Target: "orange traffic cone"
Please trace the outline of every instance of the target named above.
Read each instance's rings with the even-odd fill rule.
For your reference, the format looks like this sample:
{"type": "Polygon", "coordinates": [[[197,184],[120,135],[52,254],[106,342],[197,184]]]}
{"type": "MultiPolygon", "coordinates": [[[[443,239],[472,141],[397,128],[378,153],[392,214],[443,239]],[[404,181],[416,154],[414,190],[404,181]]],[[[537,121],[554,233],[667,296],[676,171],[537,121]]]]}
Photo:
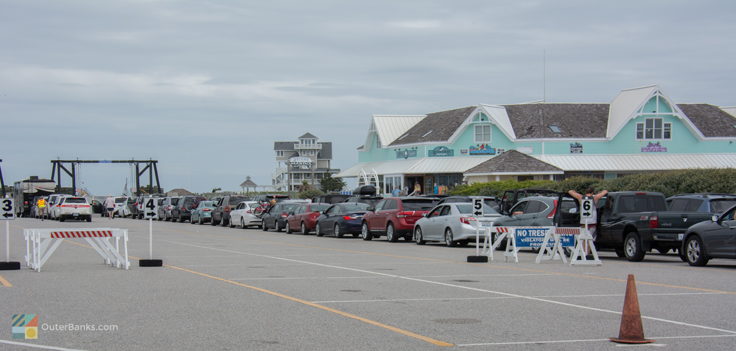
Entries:
{"type": "Polygon", "coordinates": [[[620,327],[620,330],[618,338],[610,338],[611,341],[619,343],[634,344],[641,344],[654,342],[655,340],[645,339],[639,306],[634,275],[629,274],[627,280],[626,292],[620,327]]]}

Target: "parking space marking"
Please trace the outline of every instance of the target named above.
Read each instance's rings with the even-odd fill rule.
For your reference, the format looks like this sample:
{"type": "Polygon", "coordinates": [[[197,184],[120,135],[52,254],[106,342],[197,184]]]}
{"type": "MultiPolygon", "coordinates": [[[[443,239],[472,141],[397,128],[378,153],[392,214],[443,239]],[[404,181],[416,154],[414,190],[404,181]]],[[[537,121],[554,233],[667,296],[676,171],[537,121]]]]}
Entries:
{"type": "Polygon", "coordinates": [[[454,346],[453,344],[435,339],[375,321],[346,312],[335,309],[298,298],[273,291],[245,284],[231,280],[184,268],[170,265],[165,265],[165,267],[186,272],[208,278],[257,291],[274,296],[323,310],[379,327],[432,344],[438,346],[443,346],[447,347],[454,346]]]}
{"type": "MultiPolygon", "coordinates": [[[[264,255],[225,249],[168,241],[175,244],[232,253],[239,253],[245,255],[305,264],[357,272],[366,273],[431,284],[493,294],[518,298],[586,310],[591,311],[621,315],[621,312],[558,301],[517,294],[465,286],[461,285],[397,275],[341,266],[337,266],[274,256],[264,255]]],[[[642,316],[643,319],[708,330],[711,330],[725,333],[736,334],[736,331],[701,325],[647,316],[642,316]]]]}
{"type": "MultiPolygon", "coordinates": [[[[502,342],[476,343],[458,344],[454,346],[463,347],[488,346],[522,345],[545,344],[576,343],[595,342],[605,342],[610,343],[610,339],[574,339],[570,340],[557,340],[535,341],[502,342]]],[[[713,338],[736,337],[736,335],[730,334],[719,334],[717,335],[705,335],[683,336],[661,336],[649,337],[649,339],[658,340],[683,339],[700,339],[713,338]]],[[[647,345],[660,346],[664,346],[661,344],[647,344],[647,345]]],[[[633,346],[631,347],[642,347],[646,345],[641,345],[633,346]]]]}
{"type": "Polygon", "coordinates": [[[327,279],[381,279],[386,277],[370,276],[338,276],[322,277],[309,276],[305,277],[263,277],[241,278],[230,278],[230,280],[239,281],[264,280],[304,280],[327,279]]]}
{"type": "Polygon", "coordinates": [[[72,349],[60,347],[51,346],[28,343],[27,343],[0,339],[0,344],[4,344],[20,346],[32,348],[45,349],[49,350],[66,351],[84,351],[82,350],[76,349],[72,349]]]}
{"type": "MultiPolygon", "coordinates": [[[[228,237],[226,238],[244,240],[251,242],[261,242],[276,245],[293,247],[310,248],[331,251],[389,257],[400,258],[424,261],[430,261],[455,264],[470,265],[477,266],[477,263],[468,263],[464,261],[456,261],[452,260],[409,256],[379,253],[364,251],[330,248],[318,246],[297,244],[239,237],[228,237]]],[[[561,276],[612,281],[625,283],[627,279],[607,277],[574,273],[556,272],[547,271],[540,269],[535,269],[518,267],[495,265],[494,268],[556,275],[561,276]]],[[[705,292],[736,295],[736,292],[719,290],[661,283],[643,281],[637,280],[637,285],[644,285],[705,292]]],[[[196,233],[183,231],[185,233],[195,235],[196,233]]],[[[177,243],[173,241],[161,240],[166,242],[177,243]]]]}
{"type": "MultiPolygon", "coordinates": [[[[360,300],[339,300],[311,301],[315,303],[360,303],[383,302],[422,301],[452,301],[475,300],[486,300],[509,299],[514,299],[517,297],[500,296],[498,297],[478,297],[456,298],[418,298],[396,299],[382,299],[360,300]]],[[[529,297],[542,298],[570,298],[615,297],[624,297],[624,294],[594,294],[592,295],[541,295],[531,296],[529,297]]],[[[720,295],[722,294],[708,293],[639,293],[638,296],[669,296],[692,295],[720,295]]]]}
{"type": "Polygon", "coordinates": [[[12,287],[13,285],[7,280],[2,276],[0,274],[0,284],[5,287],[12,287]]]}

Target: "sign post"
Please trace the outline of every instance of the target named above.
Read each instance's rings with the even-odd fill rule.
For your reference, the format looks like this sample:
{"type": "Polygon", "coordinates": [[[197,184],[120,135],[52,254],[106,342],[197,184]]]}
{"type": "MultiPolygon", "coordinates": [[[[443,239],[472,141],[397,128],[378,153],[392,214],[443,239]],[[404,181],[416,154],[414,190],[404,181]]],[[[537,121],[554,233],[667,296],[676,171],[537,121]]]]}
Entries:
{"type": "Polygon", "coordinates": [[[152,227],[153,219],[158,219],[158,199],[157,199],[150,196],[144,200],[144,204],[143,208],[144,214],[144,218],[149,220],[149,259],[139,259],[139,267],[161,267],[163,263],[162,259],[153,259],[152,248],[152,227]]]}
{"type": "Polygon", "coordinates": [[[9,243],[10,237],[10,230],[9,221],[15,219],[15,213],[14,208],[13,199],[9,198],[0,199],[0,220],[5,221],[5,239],[6,244],[5,257],[5,261],[0,263],[0,270],[20,270],[20,262],[14,261],[10,261],[10,247],[9,243]]]}
{"type": "MultiPolygon", "coordinates": [[[[481,221],[477,219],[477,217],[482,217],[484,214],[484,204],[482,198],[473,198],[473,215],[476,219],[475,223],[476,225],[476,233],[475,237],[476,241],[476,255],[467,256],[467,262],[472,263],[483,263],[488,262],[488,256],[482,255],[480,253],[480,239],[479,239],[481,227],[481,221]]],[[[484,233],[488,229],[483,228],[484,233]]]]}

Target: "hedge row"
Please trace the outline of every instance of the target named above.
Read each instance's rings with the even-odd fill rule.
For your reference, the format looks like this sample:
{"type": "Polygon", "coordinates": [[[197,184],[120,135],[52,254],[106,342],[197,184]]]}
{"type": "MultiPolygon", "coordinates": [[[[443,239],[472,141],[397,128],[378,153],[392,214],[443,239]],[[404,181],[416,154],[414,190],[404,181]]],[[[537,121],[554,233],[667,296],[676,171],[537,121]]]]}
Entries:
{"type": "Polygon", "coordinates": [[[736,194],[736,169],[698,169],[691,170],[644,173],[606,180],[593,178],[575,177],[566,179],[562,181],[507,181],[461,185],[450,191],[454,195],[470,195],[501,196],[504,191],[525,188],[537,188],[564,191],[574,189],[579,192],[585,191],[590,185],[598,191],[605,189],[612,191],[655,191],[660,192],[667,196],[686,193],[723,193],[736,194]]]}

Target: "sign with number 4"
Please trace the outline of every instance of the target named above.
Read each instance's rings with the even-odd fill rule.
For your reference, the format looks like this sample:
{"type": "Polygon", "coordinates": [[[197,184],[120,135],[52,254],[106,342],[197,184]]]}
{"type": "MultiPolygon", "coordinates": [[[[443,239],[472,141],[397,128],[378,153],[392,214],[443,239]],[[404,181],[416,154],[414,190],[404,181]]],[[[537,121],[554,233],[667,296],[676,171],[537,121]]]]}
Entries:
{"type": "Polygon", "coordinates": [[[0,199],[0,220],[13,220],[15,219],[15,215],[13,203],[13,199],[7,198],[3,199],[0,199]]]}
{"type": "Polygon", "coordinates": [[[143,208],[144,214],[144,218],[147,219],[158,219],[158,199],[156,198],[151,197],[145,199],[143,208]]]}

